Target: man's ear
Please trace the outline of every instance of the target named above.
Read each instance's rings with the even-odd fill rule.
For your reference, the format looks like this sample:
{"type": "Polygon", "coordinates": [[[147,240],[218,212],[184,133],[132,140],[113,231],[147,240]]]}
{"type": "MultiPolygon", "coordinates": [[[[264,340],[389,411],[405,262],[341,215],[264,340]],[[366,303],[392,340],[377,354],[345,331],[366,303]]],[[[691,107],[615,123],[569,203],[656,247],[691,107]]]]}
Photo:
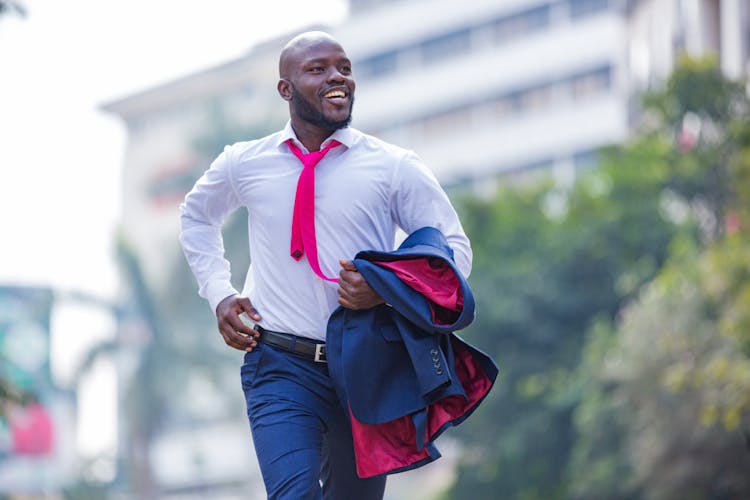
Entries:
{"type": "Polygon", "coordinates": [[[292,86],[291,82],[283,78],[279,80],[277,85],[277,89],[280,95],[283,99],[287,101],[291,101],[292,97],[292,86]]]}

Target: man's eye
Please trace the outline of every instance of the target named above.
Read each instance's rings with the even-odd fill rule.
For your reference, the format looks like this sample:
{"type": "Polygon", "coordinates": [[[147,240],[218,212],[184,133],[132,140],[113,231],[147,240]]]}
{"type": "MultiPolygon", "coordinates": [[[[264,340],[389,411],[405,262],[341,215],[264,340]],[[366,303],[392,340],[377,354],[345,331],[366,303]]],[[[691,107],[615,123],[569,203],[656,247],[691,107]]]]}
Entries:
{"type": "Polygon", "coordinates": [[[324,68],[322,67],[314,67],[309,70],[315,72],[320,72],[324,71],[324,68]]]}
{"type": "Polygon", "coordinates": [[[352,70],[351,71],[351,67],[347,66],[343,66],[340,71],[345,74],[350,74],[352,70]]]}

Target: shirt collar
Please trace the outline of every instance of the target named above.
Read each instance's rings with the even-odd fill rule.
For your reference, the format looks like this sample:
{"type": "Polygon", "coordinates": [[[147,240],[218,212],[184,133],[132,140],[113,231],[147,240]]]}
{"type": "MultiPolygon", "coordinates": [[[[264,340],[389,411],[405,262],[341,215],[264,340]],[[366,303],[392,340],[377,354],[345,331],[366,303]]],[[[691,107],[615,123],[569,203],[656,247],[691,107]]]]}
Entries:
{"type": "MultiPolygon", "coordinates": [[[[336,130],[332,135],[325,139],[321,145],[322,148],[335,139],[340,143],[348,148],[350,148],[355,141],[355,132],[349,126],[336,130]]],[[[292,139],[297,146],[305,153],[309,152],[303,144],[298,139],[291,125],[291,121],[288,120],[284,128],[280,133],[277,142],[277,147],[279,147],[287,141],[287,140],[292,139]]]]}

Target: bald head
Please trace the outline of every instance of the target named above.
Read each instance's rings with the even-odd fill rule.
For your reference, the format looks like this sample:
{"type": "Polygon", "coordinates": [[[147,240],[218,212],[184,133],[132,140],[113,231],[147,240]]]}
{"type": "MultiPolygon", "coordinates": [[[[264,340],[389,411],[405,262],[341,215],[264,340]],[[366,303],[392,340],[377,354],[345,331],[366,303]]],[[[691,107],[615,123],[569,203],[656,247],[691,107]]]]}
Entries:
{"type": "Polygon", "coordinates": [[[279,61],[279,71],[280,77],[277,87],[280,96],[289,103],[291,124],[301,141],[312,151],[317,150],[321,142],[335,130],[347,126],[350,120],[356,85],[352,73],[351,62],[337,40],[327,33],[318,31],[311,31],[296,36],[282,50],[279,61]]]}
{"type": "Polygon", "coordinates": [[[321,31],[310,31],[298,35],[288,42],[281,52],[279,60],[279,74],[280,78],[287,79],[291,78],[293,71],[302,61],[306,53],[313,48],[323,45],[335,45],[343,51],[339,42],[328,33],[321,31]]]}

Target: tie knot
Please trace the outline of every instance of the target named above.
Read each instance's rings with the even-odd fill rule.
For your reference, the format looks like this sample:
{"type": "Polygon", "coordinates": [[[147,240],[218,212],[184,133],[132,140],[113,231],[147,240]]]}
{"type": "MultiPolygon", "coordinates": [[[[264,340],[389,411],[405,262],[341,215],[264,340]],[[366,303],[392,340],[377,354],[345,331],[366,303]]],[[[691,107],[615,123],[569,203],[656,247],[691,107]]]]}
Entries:
{"type": "Polygon", "coordinates": [[[332,140],[326,147],[318,151],[311,152],[306,154],[302,152],[300,148],[294,143],[292,139],[288,139],[287,143],[293,154],[302,162],[305,167],[315,167],[320,160],[333,148],[341,144],[341,143],[336,140],[332,140]]]}

